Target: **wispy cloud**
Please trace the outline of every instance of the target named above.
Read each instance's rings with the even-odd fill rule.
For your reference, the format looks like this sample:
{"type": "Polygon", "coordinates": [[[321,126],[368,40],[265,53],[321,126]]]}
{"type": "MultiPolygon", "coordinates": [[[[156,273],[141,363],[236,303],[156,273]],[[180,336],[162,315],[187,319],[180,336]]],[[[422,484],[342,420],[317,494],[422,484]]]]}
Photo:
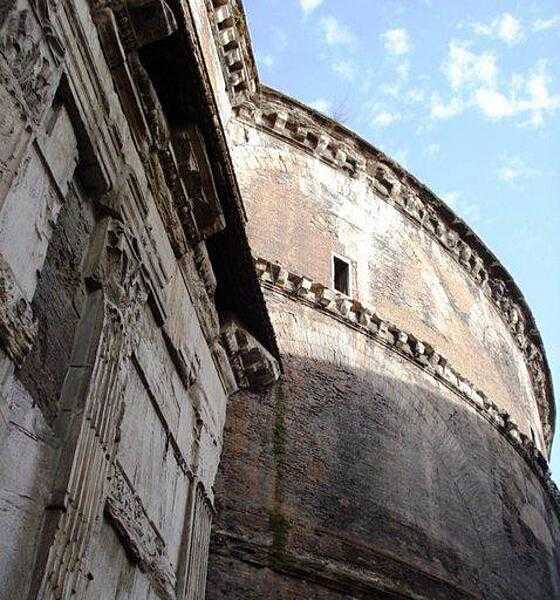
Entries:
{"type": "Polygon", "coordinates": [[[543,125],[546,118],[560,110],[560,92],[556,93],[551,90],[552,78],[549,72],[547,60],[541,60],[525,74],[515,74],[507,80],[500,76],[497,57],[491,52],[476,53],[471,50],[468,44],[452,40],[449,45],[448,56],[441,67],[450,85],[450,95],[445,99],[439,90],[431,95],[429,106],[431,117],[435,119],[449,119],[459,115],[471,108],[477,109],[485,117],[491,120],[499,120],[516,117],[525,118],[521,125],[539,127],[543,125]]]}
{"type": "Polygon", "coordinates": [[[406,92],[406,100],[412,103],[422,103],[425,101],[426,95],[425,91],[421,89],[413,87],[406,92]]]}
{"type": "Polygon", "coordinates": [[[512,77],[508,92],[483,87],[475,91],[474,100],[476,105],[486,117],[497,120],[509,117],[526,115],[528,119],[522,124],[537,127],[544,125],[545,117],[554,113],[560,109],[560,94],[551,93],[550,86],[552,79],[548,71],[547,62],[541,59],[528,75],[517,75],[512,77]]]}
{"type": "Polygon", "coordinates": [[[502,181],[513,185],[517,185],[524,180],[539,176],[540,175],[540,171],[527,165],[523,159],[518,156],[505,156],[502,160],[497,172],[498,178],[502,181]]]}
{"type": "Polygon", "coordinates": [[[447,193],[442,195],[442,199],[450,208],[455,209],[457,208],[460,196],[460,192],[449,192],[447,193]]]}
{"type": "Polygon", "coordinates": [[[337,60],[331,64],[332,70],[343,79],[348,81],[352,81],[355,79],[357,68],[353,61],[346,59],[337,60]]]}
{"type": "Polygon", "coordinates": [[[317,98],[317,99],[309,103],[310,107],[324,114],[330,114],[332,109],[332,105],[331,101],[325,98],[317,98]]]}
{"type": "Polygon", "coordinates": [[[430,102],[430,114],[432,118],[444,120],[454,117],[462,113],[465,108],[465,104],[463,100],[456,96],[452,96],[449,100],[445,101],[438,92],[434,92],[431,97],[430,102]]]}
{"type": "Polygon", "coordinates": [[[441,195],[442,200],[455,212],[463,218],[466,222],[474,224],[482,222],[482,213],[480,205],[473,201],[468,200],[461,192],[454,191],[441,195]]]}
{"type": "Polygon", "coordinates": [[[548,19],[539,19],[534,21],[532,25],[532,29],[536,32],[545,31],[557,28],[560,28],[560,14],[552,16],[548,19]]]}
{"type": "Polygon", "coordinates": [[[302,10],[305,14],[307,14],[313,11],[320,6],[323,2],[323,0],[299,0],[299,3],[302,10]]]}
{"type": "Polygon", "coordinates": [[[397,28],[388,30],[381,35],[386,51],[391,55],[400,56],[408,53],[412,50],[412,46],[409,35],[406,29],[402,28],[397,28]]]}
{"type": "Polygon", "coordinates": [[[449,43],[448,55],[447,60],[444,62],[443,69],[451,87],[456,91],[467,85],[478,84],[493,85],[496,80],[498,72],[497,61],[496,57],[493,53],[487,52],[476,54],[469,49],[467,44],[454,40],[449,43]]]}
{"type": "Polygon", "coordinates": [[[329,45],[337,45],[348,46],[353,45],[356,41],[356,36],[350,29],[342,24],[332,15],[321,17],[320,24],[322,29],[325,42],[329,45]]]}
{"type": "Polygon", "coordinates": [[[409,64],[408,60],[397,65],[396,69],[397,75],[401,81],[406,81],[409,79],[410,73],[410,62],[409,64]]]}
{"type": "Polygon", "coordinates": [[[273,46],[276,51],[282,51],[286,49],[289,43],[289,36],[287,32],[283,29],[279,27],[274,27],[272,30],[272,38],[273,46]]]}
{"type": "Polygon", "coordinates": [[[521,21],[509,13],[504,13],[497,17],[489,24],[477,23],[473,25],[473,30],[479,35],[491,37],[500,40],[509,45],[514,45],[522,41],[525,37],[521,21]]]}
{"type": "Polygon", "coordinates": [[[262,54],[257,57],[257,61],[259,65],[265,67],[269,69],[273,67],[275,63],[275,61],[274,57],[270,54],[262,54]]]}
{"type": "Polygon", "coordinates": [[[397,112],[392,112],[385,110],[379,110],[373,115],[372,120],[372,125],[377,128],[381,129],[389,126],[394,124],[402,119],[402,115],[397,112]]]}
{"type": "Polygon", "coordinates": [[[434,143],[427,145],[424,151],[426,155],[431,156],[429,157],[434,157],[440,154],[441,148],[440,144],[434,143]]]}

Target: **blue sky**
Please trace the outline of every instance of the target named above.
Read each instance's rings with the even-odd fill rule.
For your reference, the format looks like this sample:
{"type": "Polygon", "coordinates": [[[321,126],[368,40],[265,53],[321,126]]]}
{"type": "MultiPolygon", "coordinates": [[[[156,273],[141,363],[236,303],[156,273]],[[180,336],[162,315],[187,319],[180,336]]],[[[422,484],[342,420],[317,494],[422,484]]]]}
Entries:
{"type": "MultiPolygon", "coordinates": [[[[475,229],[515,278],[531,307],[543,336],[558,396],[560,387],[560,4],[555,0],[498,1],[400,0],[244,0],[262,81],[338,119],[405,166],[441,196],[475,229]]],[[[558,440],[554,447],[552,465],[555,478],[560,483],[560,424],[558,440]]]]}

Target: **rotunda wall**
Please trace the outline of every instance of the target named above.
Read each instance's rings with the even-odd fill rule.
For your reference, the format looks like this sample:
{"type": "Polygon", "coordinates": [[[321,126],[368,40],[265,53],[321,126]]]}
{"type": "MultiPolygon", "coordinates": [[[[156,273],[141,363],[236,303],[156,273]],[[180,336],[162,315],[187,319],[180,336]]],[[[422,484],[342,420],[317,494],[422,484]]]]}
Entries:
{"type": "Polygon", "coordinates": [[[282,267],[333,288],[333,254],[349,260],[351,296],[372,307],[377,313],[431,345],[459,369],[461,373],[511,415],[525,434],[534,438],[541,449],[546,448],[533,386],[522,351],[496,308],[477,282],[439,242],[374,190],[365,177],[354,177],[319,160],[315,157],[262,130],[240,122],[233,122],[231,126],[232,151],[249,219],[248,231],[254,254],[279,263],[282,267]]]}

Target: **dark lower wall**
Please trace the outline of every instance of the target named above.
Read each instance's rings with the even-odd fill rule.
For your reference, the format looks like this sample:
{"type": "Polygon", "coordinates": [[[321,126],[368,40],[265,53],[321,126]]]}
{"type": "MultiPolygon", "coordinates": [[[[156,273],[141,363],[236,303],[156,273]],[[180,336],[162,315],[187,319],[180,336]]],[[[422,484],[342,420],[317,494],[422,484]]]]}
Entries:
{"type": "Polygon", "coordinates": [[[551,600],[560,597],[560,525],[549,498],[531,469],[502,434],[462,400],[411,363],[326,316],[283,297],[271,294],[268,301],[284,355],[284,379],[267,392],[238,394],[229,405],[220,475],[216,491],[218,513],[213,532],[207,599],[273,599],[413,598],[418,599],[551,600]]]}

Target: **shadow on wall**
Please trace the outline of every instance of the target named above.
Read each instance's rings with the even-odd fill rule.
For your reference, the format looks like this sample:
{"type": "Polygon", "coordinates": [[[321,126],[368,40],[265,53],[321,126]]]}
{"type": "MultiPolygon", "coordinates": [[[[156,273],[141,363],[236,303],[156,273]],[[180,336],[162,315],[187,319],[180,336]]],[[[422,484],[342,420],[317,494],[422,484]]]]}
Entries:
{"type": "Polygon", "coordinates": [[[340,600],[344,598],[403,598],[511,600],[560,598],[560,520],[538,479],[506,439],[477,413],[441,386],[420,385],[290,354],[284,357],[285,375],[279,384],[261,393],[240,393],[230,402],[217,496],[218,514],[215,521],[207,593],[207,600],[258,598],[340,600]]]}

